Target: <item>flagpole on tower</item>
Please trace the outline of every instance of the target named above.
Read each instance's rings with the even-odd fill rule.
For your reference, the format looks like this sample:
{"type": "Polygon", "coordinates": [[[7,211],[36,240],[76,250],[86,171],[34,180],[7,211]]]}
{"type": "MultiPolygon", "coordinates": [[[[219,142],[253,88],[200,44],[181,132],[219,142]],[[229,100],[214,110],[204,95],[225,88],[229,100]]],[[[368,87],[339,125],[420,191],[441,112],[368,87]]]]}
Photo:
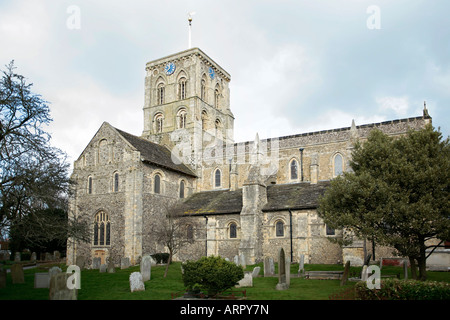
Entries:
{"type": "Polygon", "coordinates": [[[189,49],[190,49],[192,45],[191,40],[191,32],[192,20],[192,16],[196,13],[194,12],[189,12],[188,14],[189,30],[189,49]]]}

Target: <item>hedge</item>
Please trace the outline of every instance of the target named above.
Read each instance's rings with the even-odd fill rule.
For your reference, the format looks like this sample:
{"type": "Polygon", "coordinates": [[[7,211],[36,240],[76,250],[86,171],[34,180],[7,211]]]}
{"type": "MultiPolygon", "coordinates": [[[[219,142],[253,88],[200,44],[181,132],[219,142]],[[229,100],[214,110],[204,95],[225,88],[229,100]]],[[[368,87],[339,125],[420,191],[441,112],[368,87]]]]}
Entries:
{"type": "Polygon", "coordinates": [[[394,279],[381,280],[380,289],[368,289],[365,281],[358,282],[355,286],[356,299],[361,300],[450,300],[450,283],[433,281],[402,280],[394,279]]]}

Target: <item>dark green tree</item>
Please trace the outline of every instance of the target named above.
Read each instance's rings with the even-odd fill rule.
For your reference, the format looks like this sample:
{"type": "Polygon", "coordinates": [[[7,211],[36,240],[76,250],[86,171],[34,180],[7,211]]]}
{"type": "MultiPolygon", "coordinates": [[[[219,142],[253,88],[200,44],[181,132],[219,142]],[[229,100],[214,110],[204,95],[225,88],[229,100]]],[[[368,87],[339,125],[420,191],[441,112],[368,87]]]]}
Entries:
{"type": "Polygon", "coordinates": [[[449,189],[450,173],[450,157],[449,138],[443,140],[440,132],[435,130],[428,124],[423,130],[410,130],[406,135],[396,138],[390,137],[378,130],[373,130],[364,144],[357,143],[352,153],[351,167],[353,172],[347,172],[333,180],[330,187],[319,201],[319,214],[330,227],[347,230],[340,242],[345,243],[351,242],[353,236],[370,240],[379,244],[394,247],[401,255],[409,257],[414,277],[417,265],[419,269],[419,279],[426,280],[426,260],[429,255],[427,249],[436,248],[435,242],[450,239],[449,189]]]}

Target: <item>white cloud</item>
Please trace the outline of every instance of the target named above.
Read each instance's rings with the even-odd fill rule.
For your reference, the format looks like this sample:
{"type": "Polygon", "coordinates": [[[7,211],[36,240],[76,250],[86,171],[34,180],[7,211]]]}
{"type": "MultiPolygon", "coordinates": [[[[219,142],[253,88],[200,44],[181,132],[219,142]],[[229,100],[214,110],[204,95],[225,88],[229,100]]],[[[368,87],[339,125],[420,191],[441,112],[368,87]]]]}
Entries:
{"type": "Polygon", "coordinates": [[[379,110],[384,111],[394,111],[397,116],[403,116],[407,115],[410,106],[409,105],[409,98],[405,96],[403,97],[382,97],[376,98],[376,101],[379,107],[379,110]]]}

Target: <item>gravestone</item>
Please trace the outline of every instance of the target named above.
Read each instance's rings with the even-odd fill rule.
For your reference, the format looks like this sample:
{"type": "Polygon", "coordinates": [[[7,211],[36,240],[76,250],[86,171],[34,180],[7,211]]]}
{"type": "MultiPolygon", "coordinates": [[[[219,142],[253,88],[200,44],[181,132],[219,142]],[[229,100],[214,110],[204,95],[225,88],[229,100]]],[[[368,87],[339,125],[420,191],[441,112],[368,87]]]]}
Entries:
{"type": "Polygon", "coordinates": [[[35,273],[34,276],[34,288],[49,288],[50,279],[48,271],[44,273],[35,273]]]}
{"type": "Polygon", "coordinates": [[[49,289],[49,300],[77,300],[77,293],[78,293],[77,289],[69,289],[67,286],[67,280],[70,275],[64,272],[60,272],[52,276],[50,280],[49,289]]]}
{"type": "Polygon", "coordinates": [[[59,260],[60,258],[60,252],[56,250],[55,250],[53,254],[53,258],[56,260],[59,260]]]}
{"type": "Polygon", "coordinates": [[[242,252],[239,256],[239,263],[244,269],[246,266],[246,261],[245,256],[242,252]]]}
{"type": "Polygon", "coordinates": [[[62,272],[61,268],[60,268],[56,266],[53,267],[48,270],[49,279],[51,279],[53,275],[57,274],[62,272]]]}
{"type": "Polygon", "coordinates": [[[143,281],[147,281],[150,280],[151,276],[151,259],[152,259],[149,255],[145,255],[144,257],[143,255],[140,265],[140,273],[141,271],[143,281]]]}
{"type": "Polygon", "coordinates": [[[298,274],[299,278],[300,276],[304,276],[305,272],[304,267],[304,254],[302,254],[300,255],[299,264],[298,274]]]}
{"type": "Polygon", "coordinates": [[[138,291],[145,291],[145,286],[143,281],[142,274],[139,272],[135,272],[131,273],[129,278],[130,284],[130,288],[131,292],[138,291]]]}
{"type": "Polygon", "coordinates": [[[77,256],[76,259],[76,265],[81,269],[79,270],[83,270],[85,268],[86,258],[83,256],[77,256]]]}
{"type": "Polygon", "coordinates": [[[21,256],[20,252],[15,252],[14,262],[20,262],[21,260],[21,256]]]}
{"type": "Polygon", "coordinates": [[[18,263],[16,263],[11,266],[11,271],[12,283],[15,284],[20,283],[24,283],[24,274],[22,264],[18,263]]]}
{"type": "Polygon", "coordinates": [[[128,269],[126,268],[130,267],[130,259],[128,257],[125,257],[121,258],[121,269],[128,269]]]}
{"type": "Polygon", "coordinates": [[[274,274],[274,262],[272,257],[265,257],[264,260],[264,277],[271,276],[275,275],[274,274]]]}
{"type": "Polygon", "coordinates": [[[95,269],[99,269],[101,264],[101,258],[99,257],[94,257],[93,260],[92,264],[93,264],[92,268],[95,269]]]}
{"type": "Polygon", "coordinates": [[[278,269],[278,283],[276,286],[276,290],[285,290],[289,288],[289,287],[286,281],[286,260],[284,251],[283,247],[279,249],[278,269]]]}
{"type": "Polygon", "coordinates": [[[6,287],[6,283],[7,271],[0,268],[0,288],[4,288],[6,287]]]}
{"type": "Polygon", "coordinates": [[[107,272],[110,273],[115,273],[115,266],[113,261],[110,261],[108,264],[107,268],[107,272]]]}
{"type": "Polygon", "coordinates": [[[239,265],[239,257],[240,256],[236,255],[233,260],[236,265],[239,265]]]}
{"type": "Polygon", "coordinates": [[[99,270],[100,273],[106,273],[107,269],[107,265],[105,264],[101,264],[99,270]]]}
{"type": "Polygon", "coordinates": [[[239,281],[238,283],[235,287],[239,288],[242,287],[253,287],[253,277],[251,272],[245,272],[244,274],[244,278],[239,281]]]}
{"type": "Polygon", "coordinates": [[[30,260],[31,262],[35,262],[37,260],[36,256],[36,252],[33,252],[31,255],[30,260]]]}
{"type": "Polygon", "coordinates": [[[368,266],[367,268],[367,265],[364,265],[362,269],[361,276],[361,281],[366,281],[368,277],[367,270],[368,266]]]}
{"type": "Polygon", "coordinates": [[[53,255],[48,252],[46,252],[45,255],[45,261],[49,261],[53,260],[53,255]]]}
{"type": "Polygon", "coordinates": [[[286,283],[289,288],[290,285],[290,275],[291,271],[290,270],[291,262],[290,257],[285,257],[285,265],[286,279],[286,283]]]}
{"type": "Polygon", "coordinates": [[[252,273],[252,277],[258,277],[261,268],[259,266],[254,268],[252,273]]]}
{"type": "Polygon", "coordinates": [[[348,260],[345,265],[343,276],[342,276],[340,284],[342,286],[346,284],[348,279],[350,268],[350,260],[348,260]]]}

